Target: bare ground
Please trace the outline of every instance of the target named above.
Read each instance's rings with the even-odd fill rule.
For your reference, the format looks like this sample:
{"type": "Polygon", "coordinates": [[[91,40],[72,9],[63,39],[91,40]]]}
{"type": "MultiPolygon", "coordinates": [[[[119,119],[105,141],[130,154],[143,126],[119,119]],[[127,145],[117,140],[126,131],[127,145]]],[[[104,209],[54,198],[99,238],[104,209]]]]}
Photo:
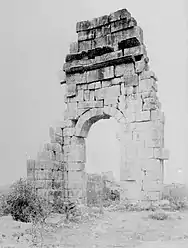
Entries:
{"type": "MultiPolygon", "coordinates": [[[[188,248],[188,211],[180,212],[169,212],[169,218],[166,220],[153,220],[148,217],[151,212],[112,212],[105,210],[104,214],[100,215],[96,218],[91,218],[88,220],[81,223],[74,223],[64,224],[56,228],[52,223],[57,223],[56,218],[52,218],[48,225],[48,231],[42,231],[43,237],[43,246],[37,246],[42,247],[91,248],[133,247],[143,248],[172,248],[179,247],[188,248]]],[[[31,228],[31,224],[25,224],[13,221],[10,217],[2,217],[0,220],[0,247],[4,248],[13,247],[29,247],[29,239],[31,242],[31,237],[26,229],[31,228]],[[24,235],[20,235],[22,232],[24,235]]]]}

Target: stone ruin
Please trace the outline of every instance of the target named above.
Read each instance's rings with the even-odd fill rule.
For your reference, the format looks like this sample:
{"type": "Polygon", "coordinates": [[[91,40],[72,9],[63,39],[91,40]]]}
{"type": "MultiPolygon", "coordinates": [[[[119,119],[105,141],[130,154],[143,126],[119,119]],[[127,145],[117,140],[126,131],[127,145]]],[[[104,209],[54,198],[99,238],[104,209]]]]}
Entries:
{"type": "Polygon", "coordinates": [[[51,200],[58,196],[64,199],[76,199],[86,204],[86,175],[85,171],[86,155],[85,140],[92,124],[102,119],[116,118],[121,127],[121,133],[120,137],[121,149],[120,183],[121,187],[121,199],[138,200],[156,200],[161,197],[164,175],[164,160],[168,158],[168,150],[164,149],[164,114],[161,110],[161,106],[157,94],[157,79],[155,75],[149,68],[149,61],[143,39],[143,32],[136,21],[126,9],[122,9],[110,14],[88,21],[77,22],[76,29],[78,40],[70,45],[70,53],[66,57],[62,72],[66,76],[61,80],[61,84],[66,86],[65,102],[66,106],[63,123],[58,128],[50,129],[51,143],[45,145],[43,151],[38,153],[37,160],[27,160],[27,177],[34,182],[37,193],[51,200]]]}

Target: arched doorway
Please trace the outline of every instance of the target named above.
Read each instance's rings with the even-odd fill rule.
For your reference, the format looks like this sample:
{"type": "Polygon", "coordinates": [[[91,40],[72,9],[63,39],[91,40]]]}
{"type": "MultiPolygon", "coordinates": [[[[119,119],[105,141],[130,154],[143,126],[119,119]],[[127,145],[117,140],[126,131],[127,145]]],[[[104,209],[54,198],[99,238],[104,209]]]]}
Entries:
{"type": "Polygon", "coordinates": [[[86,165],[85,169],[87,173],[98,173],[98,174],[103,172],[108,173],[112,172],[114,180],[119,181],[120,179],[120,160],[121,156],[120,152],[119,129],[120,129],[119,124],[114,118],[112,118],[105,120],[100,120],[91,126],[90,130],[86,139],[86,165]]]}
{"type": "Polygon", "coordinates": [[[87,176],[86,190],[87,206],[99,205],[103,202],[104,205],[108,205],[112,201],[119,200],[120,194],[118,185],[120,180],[120,173],[121,155],[119,135],[120,130],[120,126],[118,122],[113,118],[104,120],[100,120],[93,124],[90,129],[87,138],[85,139],[86,143],[86,157],[85,172],[87,176]]]}
{"type": "MultiPolygon", "coordinates": [[[[125,126],[126,120],[123,114],[118,110],[112,107],[105,108],[91,109],[81,116],[76,124],[75,129],[75,134],[71,140],[71,145],[72,157],[73,158],[69,159],[68,166],[69,167],[68,180],[69,188],[72,188],[71,197],[81,198],[85,203],[86,199],[86,173],[85,169],[86,161],[86,138],[87,138],[92,125],[98,121],[113,118],[119,123],[119,132],[123,131],[123,127],[125,126]],[[71,170],[73,166],[78,166],[77,174],[71,170]],[[75,180],[76,185],[73,184],[75,180]],[[73,178],[73,174],[76,176],[73,178]]],[[[123,149],[120,150],[121,155],[120,158],[120,165],[123,161],[123,149]]],[[[121,170],[121,164],[118,169],[121,170]]],[[[120,145],[121,148],[123,147],[120,145]]]]}

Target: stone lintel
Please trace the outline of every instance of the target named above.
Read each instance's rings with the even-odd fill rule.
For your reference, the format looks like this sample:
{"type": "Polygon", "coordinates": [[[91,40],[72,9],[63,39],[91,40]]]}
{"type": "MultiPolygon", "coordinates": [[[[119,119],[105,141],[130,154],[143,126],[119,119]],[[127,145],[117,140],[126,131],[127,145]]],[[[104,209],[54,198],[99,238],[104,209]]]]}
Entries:
{"type": "Polygon", "coordinates": [[[63,71],[67,74],[79,72],[82,73],[85,71],[96,69],[107,66],[119,64],[124,63],[130,63],[138,60],[138,57],[142,58],[142,56],[146,54],[146,50],[144,45],[140,45],[140,46],[129,48],[122,51],[111,52],[103,55],[101,56],[96,56],[95,58],[91,59],[78,60],[74,59],[73,61],[66,62],[63,67],[63,71]]]}

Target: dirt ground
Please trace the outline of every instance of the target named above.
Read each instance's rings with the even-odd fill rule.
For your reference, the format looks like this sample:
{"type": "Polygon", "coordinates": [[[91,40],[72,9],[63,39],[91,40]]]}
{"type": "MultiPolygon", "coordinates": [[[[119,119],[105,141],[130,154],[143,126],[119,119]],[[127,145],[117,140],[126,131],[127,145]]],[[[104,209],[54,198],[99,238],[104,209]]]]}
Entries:
{"type": "MultiPolygon", "coordinates": [[[[59,215],[48,220],[49,226],[48,231],[43,232],[43,246],[37,246],[41,247],[90,248],[135,247],[142,248],[172,248],[179,247],[188,248],[188,211],[180,212],[169,212],[169,218],[166,220],[155,220],[148,218],[149,212],[112,212],[105,210],[104,214],[81,223],[73,223],[65,224],[55,228],[55,224],[59,219],[59,215]]],[[[10,216],[0,218],[0,248],[17,247],[23,247],[27,248],[31,242],[31,236],[28,231],[31,227],[31,224],[26,224],[14,221],[10,216]]]]}

